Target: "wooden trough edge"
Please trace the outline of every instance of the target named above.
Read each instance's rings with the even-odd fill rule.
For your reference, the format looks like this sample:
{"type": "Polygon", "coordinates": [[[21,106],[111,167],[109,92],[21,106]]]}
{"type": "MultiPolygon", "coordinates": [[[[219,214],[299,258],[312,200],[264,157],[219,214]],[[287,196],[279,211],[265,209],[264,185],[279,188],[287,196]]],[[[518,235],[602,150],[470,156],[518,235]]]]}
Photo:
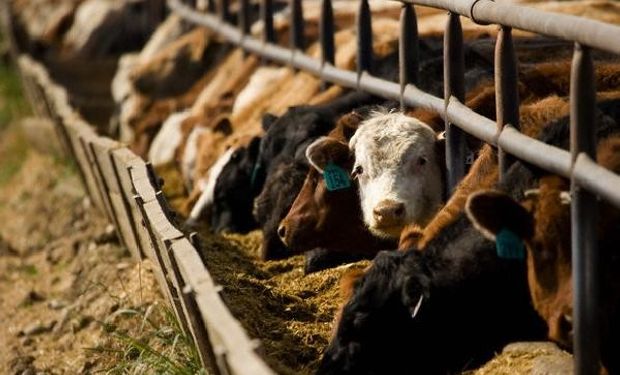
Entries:
{"type": "Polygon", "coordinates": [[[191,241],[174,224],[174,213],[170,210],[152,167],[119,142],[96,134],[95,127],[85,121],[71,105],[66,90],[53,81],[44,66],[27,55],[21,54],[17,58],[18,67],[27,96],[36,114],[52,120],[65,155],[77,164],[81,179],[93,204],[101,211],[114,226],[119,239],[128,249],[135,260],[139,262],[146,258],[155,265],[154,269],[157,280],[163,294],[172,308],[184,332],[192,338],[205,368],[212,374],[276,374],[258,354],[260,346],[259,340],[250,339],[238,320],[233,316],[220,295],[221,287],[215,284],[195,245],[195,241],[191,241]]]}

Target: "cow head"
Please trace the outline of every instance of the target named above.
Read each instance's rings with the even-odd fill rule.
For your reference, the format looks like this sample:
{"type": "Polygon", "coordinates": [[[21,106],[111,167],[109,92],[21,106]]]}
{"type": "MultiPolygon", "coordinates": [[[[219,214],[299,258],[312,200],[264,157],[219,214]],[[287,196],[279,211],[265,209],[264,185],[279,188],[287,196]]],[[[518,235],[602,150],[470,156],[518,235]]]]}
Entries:
{"type": "Polygon", "coordinates": [[[323,355],[317,374],[400,374],[411,373],[411,356],[416,354],[414,321],[409,310],[402,302],[403,279],[399,271],[404,260],[404,253],[396,252],[380,252],[375,258],[371,267],[363,276],[357,275],[349,286],[351,290],[345,292],[348,301],[344,305],[334,324],[335,332],[323,355]]]}
{"type": "Polygon", "coordinates": [[[376,112],[361,124],[360,128],[350,141],[349,146],[356,157],[352,175],[358,182],[363,218],[370,231],[377,236],[392,238],[398,238],[404,225],[415,223],[423,225],[429,221],[441,205],[443,193],[441,158],[443,143],[429,126],[416,119],[400,113],[392,113],[376,112]]]}
{"type": "MultiPolygon", "coordinates": [[[[547,321],[549,337],[568,349],[572,346],[572,281],[570,200],[568,181],[556,176],[541,177],[539,188],[526,192],[524,199],[519,203],[502,193],[495,191],[482,191],[471,195],[468,199],[466,213],[483,234],[493,240],[502,229],[508,229],[522,239],[527,252],[528,280],[532,299],[537,312],[547,321]]],[[[605,202],[599,202],[597,243],[600,256],[601,309],[602,361],[613,374],[620,369],[620,363],[613,351],[617,349],[620,329],[617,323],[620,316],[620,280],[617,275],[620,259],[617,248],[620,241],[620,210],[605,202]]],[[[616,136],[600,142],[597,151],[597,160],[599,164],[610,169],[616,173],[620,172],[620,137],[616,136]]]]}
{"type": "Polygon", "coordinates": [[[507,230],[515,234],[527,250],[528,276],[530,291],[535,308],[547,323],[549,330],[549,337],[563,346],[569,348],[572,344],[572,308],[570,226],[570,207],[563,198],[565,187],[558,178],[544,178],[538,190],[528,192],[526,199],[520,204],[504,193],[491,190],[474,193],[468,198],[466,212],[476,227],[489,239],[496,240],[499,233],[507,230]]]}
{"type": "Polygon", "coordinates": [[[327,186],[324,176],[324,172],[328,165],[338,167],[342,172],[346,171],[347,179],[353,164],[353,158],[346,143],[335,138],[329,137],[321,137],[306,148],[306,156],[311,166],[302,188],[295,200],[288,214],[282,221],[278,229],[278,234],[284,243],[294,252],[306,251],[316,247],[322,247],[334,251],[349,250],[354,247],[357,253],[371,255],[375,253],[384,244],[369,233],[361,219],[361,213],[356,185],[351,184],[335,189],[327,186]]]}
{"type": "Polygon", "coordinates": [[[223,167],[215,183],[210,220],[210,227],[218,233],[225,230],[237,232],[246,232],[255,228],[257,224],[251,214],[254,196],[258,193],[258,189],[253,180],[258,151],[260,137],[252,137],[246,145],[241,145],[232,152],[228,161],[223,167]]]}

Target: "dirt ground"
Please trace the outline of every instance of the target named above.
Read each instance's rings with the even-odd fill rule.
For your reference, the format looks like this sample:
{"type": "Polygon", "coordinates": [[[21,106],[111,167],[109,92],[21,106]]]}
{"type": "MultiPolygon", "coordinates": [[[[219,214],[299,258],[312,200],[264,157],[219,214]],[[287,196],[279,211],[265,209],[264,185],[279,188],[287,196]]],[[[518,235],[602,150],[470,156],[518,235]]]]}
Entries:
{"type": "MultiPolygon", "coordinates": [[[[155,326],[160,332],[166,321],[162,299],[148,263],[136,264],[118,241],[113,229],[92,205],[86,196],[74,167],[62,159],[40,154],[25,145],[18,129],[11,127],[0,134],[0,290],[0,374],[72,374],[97,372],[145,365],[126,361],[140,356],[141,352],[126,353],[129,347],[123,338],[143,339],[155,326]],[[22,156],[18,159],[11,158],[17,151],[22,156]]],[[[148,344],[163,349],[161,340],[142,340],[148,344]]]]}

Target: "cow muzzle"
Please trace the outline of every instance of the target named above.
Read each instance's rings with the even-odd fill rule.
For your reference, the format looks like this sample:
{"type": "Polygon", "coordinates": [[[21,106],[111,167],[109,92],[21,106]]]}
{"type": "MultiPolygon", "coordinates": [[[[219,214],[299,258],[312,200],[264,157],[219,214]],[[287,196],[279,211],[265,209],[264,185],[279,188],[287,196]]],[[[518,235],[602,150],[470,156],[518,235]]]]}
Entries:
{"type": "Polygon", "coordinates": [[[375,223],[375,225],[378,229],[394,227],[403,225],[406,214],[405,204],[403,203],[392,200],[383,200],[377,204],[373,210],[373,216],[375,223]]]}

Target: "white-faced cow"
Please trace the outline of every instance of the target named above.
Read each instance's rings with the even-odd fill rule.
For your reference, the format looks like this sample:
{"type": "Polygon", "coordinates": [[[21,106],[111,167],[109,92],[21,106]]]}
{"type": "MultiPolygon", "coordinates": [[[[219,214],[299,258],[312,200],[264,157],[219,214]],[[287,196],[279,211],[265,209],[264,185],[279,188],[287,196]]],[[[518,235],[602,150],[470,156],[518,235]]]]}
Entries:
{"type": "Polygon", "coordinates": [[[441,206],[443,194],[443,183],[442,170],[440,166],[443,144],[431,127],[416,119],[400,113],[387,113],[377,112],[361,124],[360,128],[351,139],[349,145],[355,156],[355,163],[351,174],[358,182],[363,217],[366,224],[375,235],[386,237],[398,237],[405,224],[416,223],[423,225],[430,220],[441,206]]]}

